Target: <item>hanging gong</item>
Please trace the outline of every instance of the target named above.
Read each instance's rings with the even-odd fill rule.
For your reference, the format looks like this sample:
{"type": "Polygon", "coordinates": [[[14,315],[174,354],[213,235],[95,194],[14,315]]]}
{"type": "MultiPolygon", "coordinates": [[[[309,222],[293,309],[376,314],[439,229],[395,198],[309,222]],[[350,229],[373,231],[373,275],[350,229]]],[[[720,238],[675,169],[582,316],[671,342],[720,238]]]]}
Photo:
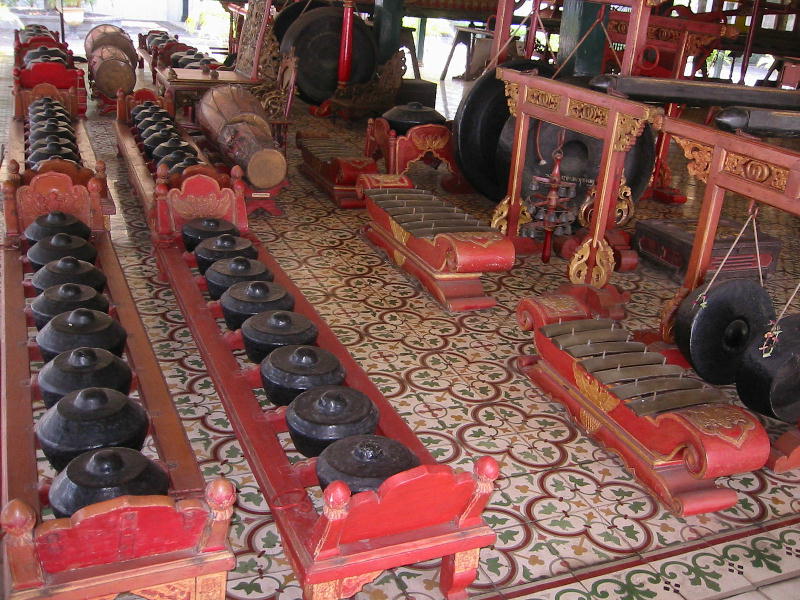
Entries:
{"type": "MultiPolygon", "coordinates": [[[[497,147],[501,132],[510,116],[503,81],[496,79],[496,69],[488,71],[478,78],[460,103],[453,124],[453,136],[456,159],[463,174],[472,186],[479,192],[493,201],[500,201],[507,192],[507,165],[505,179],[498,177],[498,170],[495,164],[497,147]]],[[[550,76],[553,72],[552,67],[544,63],[525,59],[515,59],[499,66],[521,71],[537,68],[540,73],[550,76]]]]}
{"type": "Polygon", "coordinates": [[[775,317],[772,301],[766,290],[753,279],[730,279],[713,284],[706,292],[706,286],[698,287],[684,299],[675,316],[674,332],[676,344],[700,377],[712,384],[729,384],[734,382],[742,356],[753,341],[761,339],[775,317]],[[699,297],[705,292],[705,300],[699,297]]]}
{"type": "MultiPolygon", "coordinates": [[[[533,177],[548,177],[552,171],[554,153],[557,149],[564,131],[560,172],[566,182],[576,182],[576,195],[573,204],[577,207],[586,199],[598,175],[603,151],[603,140],[579,133],[547,122],[531,119],[527,144],[527,154],[522,177],[522,190],[530,189],[533,177]]],[[[649,183],[655,160],[655,135],[648,123],[625,158],[624,171],[627,186],[631,188],[631,198],[635,201],[639,199],[649,183]]],[[[494,164],[497,169],[497,180],[503,184],[503,195],[506,191],[514,140],[515,118],[508,118],[499,136],[494,164]]],[[[559,80],[585,88],[589,87],[587,77],[566,77],[559,80]]]]}
{"type": "MultiPolygon", "coordinates": [[[[299,17],[287,30],[281,43],[280,52],[288,55],[293,48],[297,61],[297,70],[296,83],[299,95],[306,102],[317,105],[332,96],[337,87],[339,50],[342,25],[342,8],[327,7],[312,10],[299,17]]],[[[368,82],[375,72],[377,49],[371,32],[361,19],[354,15],[353,27],[351,84],[368,82]]]]}
{"type": "Polygon", "coordinates": [[[753,411],[791,423],[796,423],[800,418],[800,314],[795,314],[781,319],[776,326],[780,332],[771,345],[771,352],[765,357],[765,336],[755,338],[742,357],[736,376],[736,388],[742,402],[753,411]]]}
{"type": "Polygon", "coordinates": [[[320,0],[308,0],[306,1],[291,2],[280,11],[275,17],[273,23],[272,32],[280,45],[285,34],[288,29],[298,18],[311,10],[329,6],[329,4],[320,0]]]}

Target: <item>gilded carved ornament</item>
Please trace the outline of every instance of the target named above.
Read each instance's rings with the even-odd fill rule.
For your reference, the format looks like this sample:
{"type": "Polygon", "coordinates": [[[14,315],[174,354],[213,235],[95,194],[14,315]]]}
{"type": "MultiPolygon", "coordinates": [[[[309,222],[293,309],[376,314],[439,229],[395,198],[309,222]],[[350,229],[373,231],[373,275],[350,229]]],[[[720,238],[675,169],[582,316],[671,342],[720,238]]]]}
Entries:
{"type": "Polygon", "coordinates": [[[696,177],[702,181],[707,182],[711,159],[713,154],[713,147],[698,142],[690,139],[677,136],[673,136],[673,138],[683,151],[684,155],[689,161],[687,165],[687,169],[690,175],[696,177]]]}
{"type": "Polygon", "coordinates": [[[561,95],[534,88],[528,88],[526,95],[526,100],[527,102],[546,109],[554,111],[558,109],[561,99],[561,95]]]}
{"type": "MultiPolygon", "coordinates": [[[[504,234],[508,234],[508,212],[510,208],[511,202],[510,196],[506,196],[497,206],[492,214],[491,227],[497,229],[504,234]]],[[[527,223],[531,222],[532,218],[524,205],[521,205],[518,221],[517,235],[519,232],[519,227],[527,223]]]]}
{"type": "Polygon", "coordinates": [[[590,270],[589,263],[592,247],[592,241],[590,237],[581,245],[570,260],[568,274],[571,282],[577,285],[588,283],[595,288],[601,288],[607,284],[615,263],[612,249],[604,239],[597,241],[595,246],[594,263],[590,270]]]}
{"type": "Polygon", "coordinates": [[[726,155],[723,167],[723,171],[740,177],[747,180],[781,192],[785,191],[789,172],[784,168],[770,163],[734,153],[728,152],[726,155]]]}
{"type": "Polygon", "coordinates": [[[570,117],[579,119],[603,127],[608,124],[608,119],[609,109],[602,106],[572,98],[568,98],[567,115],[570,117]]]}
{"type": "Polygon", "coordinates": [[[507,100],[509,111],[513,117],[517,117],[517,107],[519,87],[517,83],[505,81],[504,84],[505,93],[507,100]]]}

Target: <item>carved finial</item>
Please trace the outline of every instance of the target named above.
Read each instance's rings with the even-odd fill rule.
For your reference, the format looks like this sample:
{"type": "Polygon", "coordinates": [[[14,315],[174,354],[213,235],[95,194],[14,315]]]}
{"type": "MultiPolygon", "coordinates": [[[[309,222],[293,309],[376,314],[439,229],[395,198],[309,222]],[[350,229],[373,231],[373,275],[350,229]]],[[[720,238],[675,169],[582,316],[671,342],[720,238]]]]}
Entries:
{"type": "Polygon", "coordinates": [[[8,169],[9,167],[9,173],[13,175],[17,175],[18,174],[20,170],[20,166],[17,160],[11,159],[9,162],[8,169]]]}
{"type": "Polygon", "coordinates": [[[239,180],[243,178],[244,174],[243,169],[239,166],[237,165],[232,168],[230,174],[233,180],[239,180]]]}
{"type": "Polygon", "coordinates": [[[95,167],[96,175],[98,178],[105,179],[106,177],[106,163],[102,160],[97,160],[95,167]]]}
{"type": "Polygon", "coordinates": [[[166,182],[168,178],[169,174],[169,168],[166,164],[162,163],[162,164],[158,165],[156,172],[157,182],[166,182]]]}
{"type": "Polygon", "coordinates": [[[211,79],[218,79],[219,77],[219,72],[216,70],[211,70],[210,75],[211,79]]]}
{"type": "Polygon", "coordinates": [[[337,520],[345,517],[347,512],[347,507],[351,494],[350,490],[344,482],[340,481],[334,481],[325,489],[324,496],[323,514],[330,520],[337,520]]]}
{"type": "Polygon", "coordinates": [[[119,88],[116,93],[116,97],[121,100],[122,99],[123,99],[125,95],[124,91],[120,88],[119,88]]]}
{"type": "Polygon", "coordinates": [[[32,534],[33,528],[36,522],[36,516],[33,510],[28,504],[21,500],[17,499],[13,499],[5,506],[0,514],[0,525],[5,533],[10,536],[6,543],[13,545],[21,545],[31,543],[33,538],[32,534]]]}
{"type": "Polygon", "coordinates": [[[236,498],[236,488],[230,480],[223,477],[219,477],[207,484],[205,491],[205,498],[212,510],[215,521],[222,521],[229,520],[233,513],[233,508],[236,498]]]}
{"type": "Polygon", "coordinates": [[[490,456],[482,456],[476,463],[475,472],[478,477],[478,491],[491,491],[492,484],[498,477],[500,473],[500,467],[496,460],[490,456]],[[488,490],[480,489],[483,487],[488,487],[488,490]]]}

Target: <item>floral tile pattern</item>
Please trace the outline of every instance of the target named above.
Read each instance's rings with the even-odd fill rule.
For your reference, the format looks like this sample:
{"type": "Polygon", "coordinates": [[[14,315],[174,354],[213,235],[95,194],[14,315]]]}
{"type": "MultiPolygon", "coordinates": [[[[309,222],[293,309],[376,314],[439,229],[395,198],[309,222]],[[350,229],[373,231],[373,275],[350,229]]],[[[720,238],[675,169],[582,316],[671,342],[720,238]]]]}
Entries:
{"type": "MultiPolygon", "coordinates": [[[[291,186],[278,197],[281,216],[253,215],[250,226],[437,460],[470,471],[477,456],[494,455],[502,472],[484,515],[498,537],[493,546],[482,549],[477,578],[469,588],[470,598],[545,600],[683,600],[759,596],[777,599],[800,573],[800,472],[778,474],[765,470],[720,479],[719,483],[736,491],[740,502],[718,514],[679,517],[667,511],[615,456],[588,437],[570,418],[566,410],[533,385],[517,368],[517,358],[535,351],[529,334],[518,329],[514,312],[519,299],[563,284],[566,262],[556,258],[544,266],[537,257],[519,257],[511,272],[486,275],[483,285],[499,304],[490,310],[463,314],[447,313],[414,281],[392,266],[358,233],[367,220],[362,210],[339,210],[296,170],[299,152],[289,147],[291,186]]],[[[88,124],[98,158],[106,161],[118,212],[111,220],[113,241],[204,477],[225,474],[240,490],[230,536],[238,565],[229,575],[228,596],[234,599],[297,600],[302,593],[281,545],[280,535],[170,289],[158,280],[144,216],[129,184],[124,164],[118,162],[111,118],[93,115],[88,124]]],[[[634,272],[614,275],[614,283],[631,292],[628,326],[652,329],[657,323],[659,307],[678,287],[670,275],[645,262],[634,272]]],[[[437,560],[387,570],[355,596],[359,600],[440,600],[437,560]]],[[[796,219],[765,209],[759,218],[784,245],[777,271],[766,284],[778,303],[784,301],[800,276],[800,245],[796,219]]],[[[417,163],[410,170],[415,183],[486,219],[494,206],[476,195],[448,196],[438,187],[439,172],[417,163]]],[[[298,101],[293,112],[296,126],[331,131],[344,142],[360,146],[364,126],[312,120],[298,101]]],[[[697,184],[687,205],[669,206],[644,201],[638,206],[639,218],[697,215],[702,185],[697,184]]],[[[733,200],[726,207],[726,216],[742,219],[747,203],[733,200]]],[[[680,183],[689,182],[677,153],[671,160],[680,183]]],[[[0,78],[7,82],[11,63],[7,54],[0,55],[0,78]]],[[[789,426],[768,422],[769,433],[776,437],[789,426]]],[[[0,115],[8,113],[10,95],[0,98],[0,115]]]]}

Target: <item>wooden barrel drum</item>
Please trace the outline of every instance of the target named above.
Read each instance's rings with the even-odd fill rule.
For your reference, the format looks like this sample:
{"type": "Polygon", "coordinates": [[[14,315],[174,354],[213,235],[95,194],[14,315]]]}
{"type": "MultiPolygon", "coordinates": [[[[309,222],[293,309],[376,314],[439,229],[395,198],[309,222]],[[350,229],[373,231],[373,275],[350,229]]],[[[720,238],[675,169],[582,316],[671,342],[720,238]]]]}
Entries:
{"type": "Polygon", "coordinates": [[[207,91],[197,105],[196,111],[198,122],[207,134],[231,160],[243,168],[250,183],[259,188],[270,189],[284,180],[287,170],[286,160],[282,153],[275,148],[268,119],[258,99],[240,86],[216,86],[207,91]]]}
{"type": "Polygon", "coordinates": [[[117,47],[104,45],[95,47],[87,59],[90,72],[92,74],[93,88],[97,91],[110,98],[115,98],[117,91],[121,89],[126,94],[132,93],[136,83],[135,63],[131,63],[125,53],[117,47]]]}
{"type": "Polygon", "coordinates": [[[107,24],[103,24],[95,27],[89,31],[84,41],[84,46],[87,59],[90,57],[95,49],[101,46],[115,46],[125,53],[132,65],[138,64],[138,56],[134,45],[131,39],[125,31],[113,25],[107,24]]]}

